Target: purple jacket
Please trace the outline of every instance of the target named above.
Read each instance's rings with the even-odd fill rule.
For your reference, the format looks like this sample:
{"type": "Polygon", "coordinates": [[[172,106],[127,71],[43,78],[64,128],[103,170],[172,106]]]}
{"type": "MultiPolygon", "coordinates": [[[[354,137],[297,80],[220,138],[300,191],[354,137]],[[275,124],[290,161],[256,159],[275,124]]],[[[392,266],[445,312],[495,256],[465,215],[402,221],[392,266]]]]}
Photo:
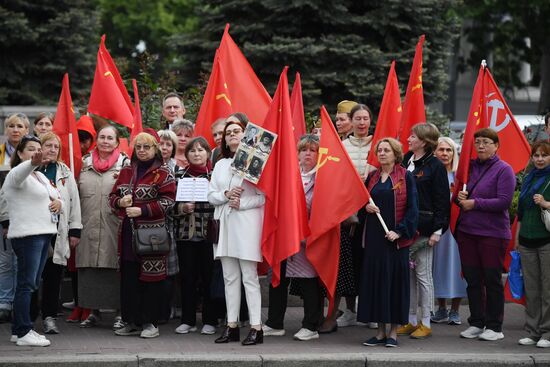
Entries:
{"type": "Polygon", "coordinates": [[[516,182],[515,176],[513,170],[509,164],[503,161],[496,155],[483,163],[477,159],[472,161],[470,165],[470,173],[467,188],[469,195],[469,199],[475,199],[474,209],[470,211],[461,211],[458,227],[459,230],[469,234],[481,236],[494,237],[509,240],[511,237],[510,224],[508,210],[511,204],[516,182]],[[487,172],[483,173],[487,168],[487,172]]]}

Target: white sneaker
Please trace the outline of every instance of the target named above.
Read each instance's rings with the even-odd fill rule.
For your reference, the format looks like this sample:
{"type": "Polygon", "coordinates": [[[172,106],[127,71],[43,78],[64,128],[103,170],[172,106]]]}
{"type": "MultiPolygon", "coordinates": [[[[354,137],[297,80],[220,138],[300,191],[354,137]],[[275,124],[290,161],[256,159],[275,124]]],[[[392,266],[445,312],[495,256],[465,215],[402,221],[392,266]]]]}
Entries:
{"type": "Polygon", "coordinates": [[[56,324],[56,320],[52,317],[49,316],[44,319],[43,324],[43,329],[45,334],[59,334],[59,330],[56,324]]]}
{"type": "Polygon", "coordinates": [[[212,335],[216,333],[216,327],[212,325],[206,324],[204,324],[201,330],[201,334],[208,335],[212,335]]]}
{"type": "Polygon", "coordinates": [[[17,346],[21,346],[42,347],[48,346],[51,344],[49,340],[38,337],[30,330],[26,335],[22,337],[17,339],[16,344],[17,346]]]}
{"type": "Polygon", "coordinates": [[[198,329],[194,326],[192,326],[184,323],[180,325],[175,329],[175,333],[182,334],[186,334],[190,332],[194,332],[198,329]]]}
{"type": "Polygon", "coordinates": [[[338,327],[356,326],[357,322],[357,314],[348,309],[346,309],[343,313],[337,320],[338,327]]]}
{"type": "Polygon", "coordinates": [[[504,334],[501,332],[496,332],[490,329],[485,329],[485,331],[478,336],[478,339],[488,341],[493,341],[500,340],[504,338],[504,334]]]}
{"type": "Polygon", "coordinates": [[[534,345],[538,343],[533,339],[529,337],[524,337],[526,338],[519,339],[518,344],[521,345],[529,346],[530,345],[534,345]]]}
{"type": "Polygon", "coordinates": [[[265,325],[262,326],[263,334],[265,336],[284,336],[286,332],[284,329],[275,329],[265,325]]]}
{"type": "Polygon", "coordinates": [[[537,347],[542,348],[549,348],[550,346],[550,341],[546,339],[542,339],[542,337],[536,344],[537,347]]]}
{"type": "MultiPolygon", "coordinates": [[[[30,331],[34,336],[40,338],[45,339],[47,338],[43,335],[42,335],[31,329],[30,331]]],[[[15,343],[17,342],[18,338],[19,337],[15,334],[12,334],[10,338],[10,342],[15,343]]]]}
{"type": "Polygon", "coordinates": [[[479,328],[474,326],[470,326],[469,328],[461,332],[460,335],[462,338],[473,339],[477,338],[480,335],[484,332],[484,329],[479,328]]]}
{"type": "Polygon", "coordinates": [[[62,307],[67,309],[71,309],[71,310],[75,308],[76,304],[75,306],[75,301],[73,300],[70,302],[66,302],[62,303],[62,307]]]}
{"type": "Polygon", "coordinates": [[[144,324],[143,326],[143,330],[140,335],[141,338],[154,338],[159,336],[159,329],[152,324],[144,324]]]}
{"type": "Polygon", "coordinates": [[[133,324],[126,324],[125,326],[121,328],[114,331],[115,334],[119,336],[127,336],[140,335],[141,331],[138,327],[133,324]]]}
{"type": "Polygon", "coordinates": [[[297,340],[306,341],[319,338],[319,335],[317,331],[313,331],[306,328],[302,328],[292,337],[297,340]]]}

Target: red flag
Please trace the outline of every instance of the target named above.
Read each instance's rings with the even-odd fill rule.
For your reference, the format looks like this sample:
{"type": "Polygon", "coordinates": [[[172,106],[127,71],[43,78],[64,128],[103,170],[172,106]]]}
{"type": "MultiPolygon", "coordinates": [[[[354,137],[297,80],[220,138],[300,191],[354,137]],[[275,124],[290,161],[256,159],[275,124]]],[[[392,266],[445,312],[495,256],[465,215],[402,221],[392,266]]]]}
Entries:
{"type": "Polygon", "coordinates": [[[102,35],[97,57],[97,61],[94,79],[88,107],[88,111],[91,113],[113,121],[127,127],[132,128],[134,109],[130,98],[114,62],[105,46],[105,35],[102,35]]]}
{"type": "Polygon", "coordinates": [[[327,290],[329,301],[329,315],[333,307],[337,278],[340,247],[340,223],[356,212],[368,202],[370,196],[364,184],[347,153],[324,106],[321,109],[321,119],[322,129],[313,198],[309,223],[312,231],[307,240],[306,256],[315,268],[327,290]],[[345,187],[345,190],[335,189],[335,183],[340,187],[345,187]]]}
{"type": "MultiPolygon", "coordinates": [[[[207,86],[198,115],[196,120],[195,131],[195,136],[202,136],[206,138],[211,147],[215,147],[215,145],[211,130],[212,124],[219,118],[224,118],[233,113],[232,104],[232,98],[222,69],[218,50],[215,55],[211,73],[208,82],[207,86]]],[[[237,88],[235,91],[238,93],[240,92],[237,88]]]]}
{"type": "Polygon", "coordinates": [[[271,98],[258,78],[245,57],[233,40],[229,33],[229,24],[227,24],[218,50],[221,65],[228,89],[232,97],[232,111],[245,113],[251,121],[259,124],[263,122],[270,107],[271,102],[271,98]]]}
{"type": "Polygon", "coordinates": [[[290,103],[292,115],[294,134],[295,138],[295,142],[298,143],[299,139],[302,135],[306,134],[306,126],[303,102],[301,82],[301,78],[299,72],[296,72],[296,76],[290,98],[290,103]]]}
{"type": "MultiPolygon", "coordinates": [[[[139,96],[138,92],[137,81],[134,79],[132,79],[132,83],[134,96],[134,121],[133,126],[130,137],[130,142],[132,142],[137,135],[143,131],[142,120],[142,116],[140,106],[139,96]]],[[[131,152],[128,153],[131,154],[131,152]]]]}
{"type": "MultiPolygon", "coordinates": [[[[530,146],[506,103],[489,70],[482,64],[479,71],[473,94],[462,146],[458,168],[455,177],[454,195],[458,193],[468,181],[470,161],[477,157],[474,145],[474,134],[477,130],[488,127],[493,129],[498,133],[500,145],[498,152],[499,157],[511,165],[515,173],[524,169],[530,157],[530,146]]],[[[454,229],[459,210],[451,210],[451,224],[454,229]]]]}
{"type": "Polygon", "coordinates": [[[403,146],[403,151],[408,152],[408,142],[407,140],[410,135],[411,128],[416,124],[422,122],[426,122],[425,107],[424,102],[422,82],[422,47],[426,36],[422,35],[417,44],[406,93],[403,109],[399,139],[403,146]]]}
{"type": "Polygon", "coordinates": [[[64,162],[69,165],[71,170],[76,179],[78,176],[82,165],[81,158],[82,160],[80,145],[74,112],[72,100],[70,93],[69,82],[69,78],[67,73],[65,72],[62,83],[62,89],[56,112],[53,128],[53,132],[59,136],[61,140],[61,157],[64,162]]]}
{"type": "Polygon", "coordinates": [[[285,67],[281,74],[278,86],[272,103],[262,127],[277,134],[277,138],[258,184],[258,188],[264,192],[266,200],[262,236],[262,254],[273,270],[272,283],[274,287],[278,286],[280,279],[280,263],[284,260],[298,252],[300,248],[300,241],[306,238],[309,233],[306,204],[302,181],[297,158],[297,150],[293,134],[287,75],[288,67],[285,67]]]}
{"type": "Polygon", "coordinates": [[[399,132],[402,110],[399,86],[397,76],[395,70],[395,61],[392,61],[386,84],[384,93],[372,142],[372,149],[370,149],[367,161],[371,166],[380,167],[376,155],[375,148],[378,141],[383,138],[388,137],[396,138],[399,132]]]}

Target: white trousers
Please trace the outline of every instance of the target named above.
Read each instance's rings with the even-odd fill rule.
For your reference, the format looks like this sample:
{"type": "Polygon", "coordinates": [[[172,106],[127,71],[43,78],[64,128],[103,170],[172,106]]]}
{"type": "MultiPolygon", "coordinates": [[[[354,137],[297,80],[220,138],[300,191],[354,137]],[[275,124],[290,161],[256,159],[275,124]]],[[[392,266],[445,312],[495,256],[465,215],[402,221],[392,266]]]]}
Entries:
{"type": "Polygon", "coordinates": [[[257,269],[257,262],[247,260],[243,260],[231,257],[220,257],[222,265],[225,289],[225,293],[227,313],[227,323],[236,323],[239,317],[241,298],[241,281],[244,286],[246,299],[249,312],[250,325],[261,325],[261,293],[257,269]]]}
{"type": "Polygon", "coordinates": [[[416,315],[418,307],[420,307],[422,313],[422,317],[429,317],[434,305],[434,286],[432,270],[433,266],[433,247],[428,246],[428,247],[417,251],[415,260],[416,264],[415,268],[410,270],[410,304],[409,315],[416,315]]]}

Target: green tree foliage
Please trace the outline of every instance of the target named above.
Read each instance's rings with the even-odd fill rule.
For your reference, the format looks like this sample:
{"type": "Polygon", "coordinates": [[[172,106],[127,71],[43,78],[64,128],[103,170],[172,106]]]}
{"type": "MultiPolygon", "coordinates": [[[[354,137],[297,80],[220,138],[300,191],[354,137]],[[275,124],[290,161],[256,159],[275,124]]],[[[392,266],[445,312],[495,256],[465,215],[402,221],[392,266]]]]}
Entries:
{"type": "Polygon", "coordinates": [[[465,18],[471,20],[465,28],[466,35],[473,48],[469,58],[462,61],[463,65],[469,65],[475,69],[479,68],[480,61],[492,55],[492,72],[501,87],[506,91],[512,91],[514,87],[524,87],[525,85],[518,77],[522,61],[531,64],[533,77],[529,84],[535,86],[541,86],[541,95],[538,109],[540,113],[550,110],[550,38],[548,34],[550,27],[550,2],[546,0],[516,1],[498,0],[487,0],[481,1],[465,0],[461,13],[465,18]],[[525,41],[526,37],[530,39],[530,48],[525,41]]]}
{"type": "Polygon", "coordinates": [[[168,37],[175,34],[188,32],[194,29],[196,25],[196,19],[191,12],[199,0],[151,0],[147,1],[133,0],[120,1],[116,0],[99,0],[101,11],[101,22],[102,32],[107,34],[111,54],[115,57],[129,58],[129,70],[134,73],[138,72],[140,64],[139,56],[140,52],[136,47],[142,41],[148,54],[155,59],[155,68],[152,72],[155,77],[163,77],[163,71],[164,59],[173,55],[173,49],[168,42],[168,37]]]}
{"type": "Polygon", "coordinates": [[[0,104],[24,105],[29,104],[53,104],[57,102],[60,93],[62,77],[65,72],[69,72],[71,91],[74,100],[79,100],[88,95],[94,73],[94,68],[99,40],[99,28],[98,15],[94,1],[80,0],[55,0],[25,1],[19,0],[7,1],[0,1],[0,47],[3,51],[0,60],[0,104]]]}
{"type": "Polygon", "coordinates": [[[195,33],[173,36],[173,43],[178,49],[175,67],[180,71],[184,85],[193,85],[200,71],[209,70],[215,50],[219,43],[225,23],[231,23],[230,33],[235,40],[270,93],[274,92],[283,65],[290,65],[289,77],[292,83],[294,70],[301,72],[305,109],[317,110],[322,103],[333,111],[340,100],[351,99],[366,103],[377,111],[381,102],[384,87],[391,60],[396,59],[401,90],[404,94],[414,54],[415,46],[420,34],[426,34],[423,83],[427,103],[441,101],[446,97],[447,83],[447,63],[452,44],[458,33],[459,26],[457,17],[453,11],[456,1],[448,0],[369,0],[357,1],[347,0],[330,2],[319,0],[291,0],[287,1],[267,0],[260,2],[252,0],[206,0],[197,8],[198,28],[195,33]]]}

